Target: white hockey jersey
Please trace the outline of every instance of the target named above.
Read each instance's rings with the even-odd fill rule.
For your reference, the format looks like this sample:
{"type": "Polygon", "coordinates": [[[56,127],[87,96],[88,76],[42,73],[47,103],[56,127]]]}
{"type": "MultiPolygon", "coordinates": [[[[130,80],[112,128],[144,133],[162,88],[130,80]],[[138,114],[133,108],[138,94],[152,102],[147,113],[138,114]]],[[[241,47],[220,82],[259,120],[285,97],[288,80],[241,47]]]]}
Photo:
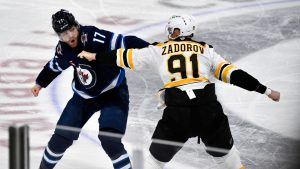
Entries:
{"type": "Polygon", "coordinates": [[[177,87],[182,88],[189,86],[189,89],[203,87],[209,83],[209,76],[213,73],[216,78],[227,83],[230,83],[230,76],[233,71],[237,69],[234,65],[231,64],[214,51],[213,47],[203,42],[189,41],[167,41],[167,42],[154,45],[141,49],[130,49],[126,50],[121,48],[117,50],[117,65],[121,67],[136,70],[142,70],[146,65],[150,65],[160,76],[164,84],[163,88],[177,87]]]}

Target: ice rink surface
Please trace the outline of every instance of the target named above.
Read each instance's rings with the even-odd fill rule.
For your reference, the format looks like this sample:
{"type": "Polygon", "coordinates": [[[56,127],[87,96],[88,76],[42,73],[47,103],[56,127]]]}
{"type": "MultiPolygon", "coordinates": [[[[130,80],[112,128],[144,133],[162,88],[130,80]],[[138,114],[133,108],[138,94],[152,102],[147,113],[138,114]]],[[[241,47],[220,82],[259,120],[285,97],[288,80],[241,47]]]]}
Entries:
{"type": "MultiPolygon", "coordinates": [[[[0,16],[1,20],[0,35],[0,98],[0,169],[8,169],[8,126],[13,125],[29,124],[30,128],[31,160],[30,165],[32,169],[37,168],[42,157],[43,150],[55,127],[56,122],[61,112],[72,93],[70,84],[72,79],[72,69],[68,70],[56,79],[36,98],[31,95],[30,89],[34,82],[35,78],[46,62],[53,57],[57,38],[51,27],[51,14],[62,8],[67,9],[74,14],[76,18],[81,24],[94,25],[111,31],[128,35],[135,35],[151,42],[166,40],[164,30],[166,21],[171,15],[185,13],[194,15],[197,20],[198,29],[195,40],[204,41],[214,46],[216,51],[241,68],[254,76],[269,87],[281,92],[281,101],[277,104],[264,96],[253,92],[248,92],[221,82],[217,82],[217,94],[226,114],[229,118],[231,130],[237,147],[241,154],[242,161],[247,169],[297,169],[299,165],[300,129],[300,91],[300,0],[184,0],[146,0],[142,1],[134,0],[129,1],[113,0],[66,1],[18,0],[12,1],[0,0],[0,16]]],[[[140,158],[132,155],[141,150],[147,156],[150,139],[157,122],[161,117],[162,111],[156,109],[157,100],[154,93],[162,86],[157,74],[146,68],[141,72],[127,72],[131,103],[127,131],[123,141],[134,161],[140,158]]],[[[97,138],[98,128],[97,119],[100,113],[96,113],[84,128],[78,140],[66,153],[56,168],[61,169],[111,169],[112,165],[102,149],[97,138]]],[[[203,144],[197,144],[197,139],[193,138],[188,141],[183,148],[165,168],[170,169],[213,169],[217,168],[212,158],[204,151],[203,144]]]]}

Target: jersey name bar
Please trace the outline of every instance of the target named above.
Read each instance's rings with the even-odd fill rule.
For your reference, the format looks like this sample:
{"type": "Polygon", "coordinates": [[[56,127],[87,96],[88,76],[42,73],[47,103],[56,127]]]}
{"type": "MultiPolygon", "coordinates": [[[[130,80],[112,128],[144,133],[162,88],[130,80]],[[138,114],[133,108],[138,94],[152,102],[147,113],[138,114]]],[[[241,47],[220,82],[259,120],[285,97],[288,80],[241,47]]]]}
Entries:
{"type": "Polygon", "coordinates": [[[166,45],[162,47],[162,55],[165,55],[178,52],[193,52],[198,53],[199,51],[202,55],[204,51],[204,46],[203,46],[199,44],[183,43],[177,44],[179,43],[172,43],[168,45],[167,44],[163,44],[166,45]]]}

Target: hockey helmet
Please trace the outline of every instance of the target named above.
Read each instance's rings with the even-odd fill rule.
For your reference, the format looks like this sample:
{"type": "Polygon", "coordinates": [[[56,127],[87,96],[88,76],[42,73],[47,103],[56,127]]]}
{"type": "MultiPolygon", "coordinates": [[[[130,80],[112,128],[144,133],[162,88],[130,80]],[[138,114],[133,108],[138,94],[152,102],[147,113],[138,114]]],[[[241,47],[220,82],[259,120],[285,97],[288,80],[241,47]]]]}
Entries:
{"type": "Polygon", "coordinates": [[[166,32],[168,36],[169,39],[175,39],[179,37],[192,37],[196,30],[196,25],[194,17],[190,15],[173,15],[169,20],[166,26],[166,32]],[[173,33],[176,28],[180,30],[180,34],[179,36],[175,38],[171,38],[171,34],[173,34],[173,33]]]}
{"type": "Polygon", "coordinates": [[[79,25],[72,13],[64,9],[61,9],[61,10],[52,15],[52,26],[55,32],[57,33],[61,33],[69,29],[73,26],[77,26],[79,25]]]}

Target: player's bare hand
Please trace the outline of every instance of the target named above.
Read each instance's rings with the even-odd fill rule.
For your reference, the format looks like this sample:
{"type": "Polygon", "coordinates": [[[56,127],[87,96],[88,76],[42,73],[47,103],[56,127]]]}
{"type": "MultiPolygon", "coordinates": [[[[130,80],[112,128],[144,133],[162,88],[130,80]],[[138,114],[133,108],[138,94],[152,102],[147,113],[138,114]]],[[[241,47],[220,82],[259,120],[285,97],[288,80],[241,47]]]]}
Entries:
{"type": "Polygon", "coordinates": [[[271,94],[268,95],[268,97],[272,99],[274,101],[279,102],[280,98],[280,92],[276,91],[271,89],[271,94]]]}
{"type": "Polygon", "coordinates": [[[36,84],[31,88],[32,95],[33,94],[36,98],[38,96],[40,91],[42,88],[40,85],[36,84]]]}
{"type": "Polygon", "coordinates": [[[84,59],[84,58],[88,60],[89,61],[96,60],[96,53],[91,53],[86,51],[82,51],[82,52],[78,54],[78,57],[82,58],[80,59],[84,59]]]}

